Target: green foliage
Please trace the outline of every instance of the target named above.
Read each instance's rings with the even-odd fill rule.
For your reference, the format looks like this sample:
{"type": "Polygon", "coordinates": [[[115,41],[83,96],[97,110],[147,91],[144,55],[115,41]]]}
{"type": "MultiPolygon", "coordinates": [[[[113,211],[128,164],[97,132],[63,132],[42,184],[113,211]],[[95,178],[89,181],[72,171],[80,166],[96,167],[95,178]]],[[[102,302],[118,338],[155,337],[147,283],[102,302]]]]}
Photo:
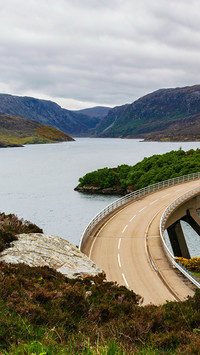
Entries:
{"type": "Polygon", "coordinates": [[[135,190],[152,184],[172,178],[196,172],[200,171],[200,150],[193,151],[192,149],[186,152],[182,150],[168,152],[162,155],[154,155],[148,158],[145,158],[140,162],[133,166],[123,165],[119,166],[116,168],[106,168],[91,172],[79,179],[80,187],[87,185],[101,187],[112,187],[119,186],[126,189],[127,187],[132,186],[135,190]]]}
{"type": "Polygon", "coordinates": [[[118,176],[117,172],[113,169],[110,169],[106,167],[107,168],[100,169],[96,171],[89,173],[87,173],[84,177],[79,179],[80,184],[81,186],[85,185],[100,186],[106,188],[114,185],[114,186],[118,184],[119,182],[118,176]]]}

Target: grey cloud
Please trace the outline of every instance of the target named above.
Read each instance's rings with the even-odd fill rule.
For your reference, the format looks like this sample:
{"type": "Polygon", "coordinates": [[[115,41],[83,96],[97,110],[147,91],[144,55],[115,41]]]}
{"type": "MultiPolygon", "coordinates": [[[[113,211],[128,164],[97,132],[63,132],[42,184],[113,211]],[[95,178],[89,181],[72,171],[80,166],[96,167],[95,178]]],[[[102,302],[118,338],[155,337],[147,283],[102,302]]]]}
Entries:
{"type": "Polygon", "coordinates": [[[143,0],[139,1],[123,0],[60,0],[56,1],[48,0],[19,0],[15,2],[11,0],[0,1],[1,8],[0,35],[0,91],[9,90],[8,93],[23,95],[30,91],[36,96],[42,95],[53,98],[73,99],[82,102],[86,101],[96,104],[116,105],[131,102],[142,95],[162,87],[192,85],[199,82],[200,51],[199,49],[200,31],[199,15],[200,3],[195,0],[188,1],[178,0],[143,0]]]}

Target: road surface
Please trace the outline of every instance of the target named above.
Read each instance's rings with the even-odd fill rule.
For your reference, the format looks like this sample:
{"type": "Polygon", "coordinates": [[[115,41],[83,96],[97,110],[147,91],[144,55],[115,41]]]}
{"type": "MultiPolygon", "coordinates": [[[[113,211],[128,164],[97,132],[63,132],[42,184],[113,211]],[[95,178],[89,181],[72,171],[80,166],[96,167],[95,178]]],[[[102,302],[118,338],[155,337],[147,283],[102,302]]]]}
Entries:
{"type": "Polygon", "coordinates": [[[186,299],[188,295],[192,296],[194,293],[194,288],[171,266],[166,257],[162,248],[159,233],[159,225],[160,219],[166,207],[177,198],[187,192],[199,186],[200,181],[196,180],[177,185],[157,191],[138,200],[130,204],[118,212],[106,222],[95,237],[90,242],[90,248],[87,254],[98,266],[104,270],[108,281],[115,281],[119,284],[127,287],[143,297],[143,305],[151,303],[156,305],[162,304],[166,301],[182,300],[186,299]]]}

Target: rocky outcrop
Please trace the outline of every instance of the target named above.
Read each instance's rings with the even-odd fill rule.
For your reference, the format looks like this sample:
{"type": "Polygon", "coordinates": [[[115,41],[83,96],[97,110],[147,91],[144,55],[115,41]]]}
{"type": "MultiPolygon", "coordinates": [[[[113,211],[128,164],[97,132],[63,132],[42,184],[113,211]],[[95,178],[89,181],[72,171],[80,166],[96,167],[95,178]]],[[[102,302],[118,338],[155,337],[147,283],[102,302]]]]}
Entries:
{"type": "Polygon", "coordinates": [[[131,192],[133,191],[130,191],[125,188],[120,187],[118,188],[111,187],[107,188],[98,187],[94,186],[89,186],[83,185],[85,186],[77,186],[74,190],[79,192],[91,194],[96,194],[113,195],[124,195],[131,192]]]}
{"type": "Polygon", "coordinates": [[[82,277],[86,275],[90,276],[94,276],[102,273],[102,270],[97,267],[89,258],[69,242],[59,237],[40,233],[33,233],[29,234],[21,234],[17,236],[18,240],[12,242],[11,247],[5,250],[1,253],[0,260],[9,263],[15,264],[20,263],[24,263],[30,266],[48,266],[70,278],[75,278],[82,277]]]}

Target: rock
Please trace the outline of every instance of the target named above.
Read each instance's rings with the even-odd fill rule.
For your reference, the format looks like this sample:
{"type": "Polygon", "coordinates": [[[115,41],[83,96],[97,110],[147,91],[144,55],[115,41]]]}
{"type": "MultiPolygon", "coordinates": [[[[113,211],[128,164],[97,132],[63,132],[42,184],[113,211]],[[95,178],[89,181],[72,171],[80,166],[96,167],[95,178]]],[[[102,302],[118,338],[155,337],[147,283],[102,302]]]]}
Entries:
{"type": "Polygon", "coordinates": [[[98,192],[102,190],[101,189],[100,187],[90,186],[81,186],[83,187],[77,186],[74,190],[79,192],[92,193],[100,193],[98,192]]]}
{"type": "Polygon", "coordinates": [[[79,192],[91,194],[97,194],[114,195],[124,195],[126,194],[126,190],[123,188],[111,188],[113,187],[105,188],[93,186],[89,186],[85,185],[83,186],[77,186],[74,190],[79,192]]]}
{"type": "Polygon", "coordinates": [[[21,234],[17,236],[18,240],[12,242],[11,247],[5,250],[1,253],[0,260],[11,264],[24,263],[32,267],[43,266],[48,266],[70,278],[75,278],[82,277],[86,275],[90,276],[94,276],[102,273],[102,270],[97,267],[87,256],[69,242],[59,237],[40,233],[32,233],[30,234],[21,234]]]}

